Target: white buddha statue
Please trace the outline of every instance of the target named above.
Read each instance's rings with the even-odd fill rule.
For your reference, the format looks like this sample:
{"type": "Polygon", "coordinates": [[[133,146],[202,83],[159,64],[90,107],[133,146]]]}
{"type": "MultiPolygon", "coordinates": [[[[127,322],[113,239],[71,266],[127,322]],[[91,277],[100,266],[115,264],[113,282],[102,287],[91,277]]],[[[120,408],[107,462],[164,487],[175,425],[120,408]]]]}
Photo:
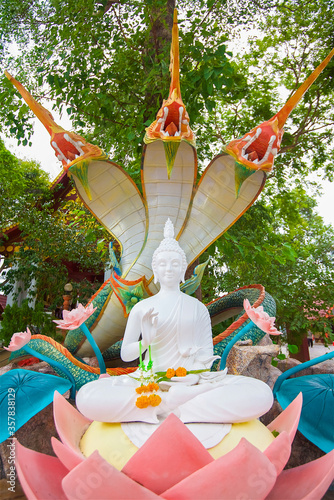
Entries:
{"type": "MultiPolygon", "coordinates": [[[[82,386],[77,395],[76,403],[79,410],[88,418],[104,422],[137,422],[158,423],[172,411],[185,423],[233,423],[249,421],[262,415],[270,409],[273,401],[272,391],[265,383],[259,380],[243,376],[227,375],[226,371],[210,372],[211,364],[219,357],[213,355],[213,345],[210,318],[207,308],[195,298],[189,296],[180,291],[179,284],[183,281],[187,265],[185,254],[174,237],[174,227],[169,219],[165,224],[164,238],[153,254],[152,266],[155,282],[160,282],[160,292],[136,304],[130,312],[122,345],[121,356],[124,361],[131,361],[144,354],[144,363],[148,362],[150,352],[153,363],[152,370],[154,374],[181,367],[187,371],[186,376],[175,376],[169,379],[164,378],[154,390],[160,402],[157,406],[138,407],[137,403],[143,379],[140,369],[131,374],[117,377],[105,377],[82,386]]],[[[159,376],[152,374],[151,379],[159,380],[159,376]]]]}

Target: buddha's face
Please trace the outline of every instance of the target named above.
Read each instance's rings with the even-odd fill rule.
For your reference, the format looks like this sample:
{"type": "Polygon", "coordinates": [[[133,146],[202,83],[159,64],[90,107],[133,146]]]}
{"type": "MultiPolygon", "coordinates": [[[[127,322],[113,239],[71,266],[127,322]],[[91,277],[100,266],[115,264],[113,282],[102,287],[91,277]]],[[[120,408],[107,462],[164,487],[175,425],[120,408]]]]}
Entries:
{"type": "Polygon", "coordinates": [[[156,260],[155,270],[155,274],[162,287],[163,286],[168,286],[179,285],[183,277],[184,272],[182,258],[180,254],[176,252],[172,251],[164,251],[159,253],[156,260]]]}

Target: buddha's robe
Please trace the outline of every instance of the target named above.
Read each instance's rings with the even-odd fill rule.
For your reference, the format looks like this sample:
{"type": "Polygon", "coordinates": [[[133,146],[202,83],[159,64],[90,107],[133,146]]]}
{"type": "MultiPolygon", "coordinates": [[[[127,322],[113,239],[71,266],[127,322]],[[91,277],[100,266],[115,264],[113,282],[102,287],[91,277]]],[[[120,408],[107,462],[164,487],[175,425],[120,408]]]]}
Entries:
{"type": "MultiPolygon", "coordinates": [[[[161,312],[159,312],[156,336],[151,345],[154,372],[165,371],[169,368],[183,367],[187,370],[207,369],[211,367],[214,358],[210,317],[207,309],[200,301],[180,292],[177,301],[172,309],[165,318],[161,320],[161,312]]],[[[132,359],[137,356],[131,352],[131,345],[127,345],[127,333],[132,327],[131,323],[140,324],[141,318],[144,312],[152,306],[157,310],[156,303],[156,296],[145,300],[145,311],[143,309],[141,303],[134,307],[129,318],[129,323],[124,338],[121,354],[122,359],[132,359]]],[[[146,364],[148,356],[146,350],[146,364]]]]}
{"type": "MultiPolygon", "coordinates": [[[[163,402],[158,406],[140,409],[136,407],[137,394],[135,390],[140,384],[139,379],[140,375],[138,371],[129,376],[102,378],[87,384],[79,390],[76,401],[79,411],[92,420],[108,422],[130,422],[139,421],[158,424],[158,416],[165,416],[173,412],[184,422],[228,423],[243,422],[259,417],[271,408],[273,400],[272,391],[263,381],[241,376],[228,375],[224,372],[207,372],[199,374],[191,374],[184,377],[176,377],[163,386],[169,391],[159,392],[163,402]]],[[[189,370],[209,369],[214,361],[210,318],[206,307],[196,299],[181,293],[172,310],[158,321],[156,336],[151,346],[154,372],[165,371],[169,368],[183,367],[189,370]]],[[[128,336],[133,336],[142,316],[150,307],[155,306],[156,295],[136,305],[130,313],[128,328],[133,332],[128,336]]],[[[123,343],[122,352],[123,359],[135,359],[138,355],[138,341],[134,342],[132,337],[128,343],[126,330],[123,343]]]]}

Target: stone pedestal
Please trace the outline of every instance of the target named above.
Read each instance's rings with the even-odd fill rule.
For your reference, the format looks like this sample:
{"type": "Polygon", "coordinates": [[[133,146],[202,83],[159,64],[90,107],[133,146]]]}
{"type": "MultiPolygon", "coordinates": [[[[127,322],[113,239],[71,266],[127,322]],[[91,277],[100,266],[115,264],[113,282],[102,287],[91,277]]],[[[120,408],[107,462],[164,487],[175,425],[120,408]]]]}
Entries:
{"type": "Polygon", "coordinates": [[[269,337],[266,336],[260,344],[253,346],[251,340],[242,341],[235,344],[228,355],[227,362],[228,374],[241,375],[256,378],[261,380],[268,384],[272,389],[281,371],[271,365],[272,358],[278,354],[279,350],[279,346],[273,344],[269,337]]]}

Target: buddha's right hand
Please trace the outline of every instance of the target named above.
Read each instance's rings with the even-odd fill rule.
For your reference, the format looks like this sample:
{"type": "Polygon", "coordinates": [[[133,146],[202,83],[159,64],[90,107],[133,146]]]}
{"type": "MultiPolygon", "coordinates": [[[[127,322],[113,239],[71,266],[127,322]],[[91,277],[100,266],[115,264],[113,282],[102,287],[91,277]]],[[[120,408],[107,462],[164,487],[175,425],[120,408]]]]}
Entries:
{"type": "Polygon", "coordinates": [[[158,319],[158,312],[154,313],[154,308],[150,308],[143,316],[141,322],[142,343],[144,350],[152,343],[155,338],[156,334],[156,330],[158,319]]]}

